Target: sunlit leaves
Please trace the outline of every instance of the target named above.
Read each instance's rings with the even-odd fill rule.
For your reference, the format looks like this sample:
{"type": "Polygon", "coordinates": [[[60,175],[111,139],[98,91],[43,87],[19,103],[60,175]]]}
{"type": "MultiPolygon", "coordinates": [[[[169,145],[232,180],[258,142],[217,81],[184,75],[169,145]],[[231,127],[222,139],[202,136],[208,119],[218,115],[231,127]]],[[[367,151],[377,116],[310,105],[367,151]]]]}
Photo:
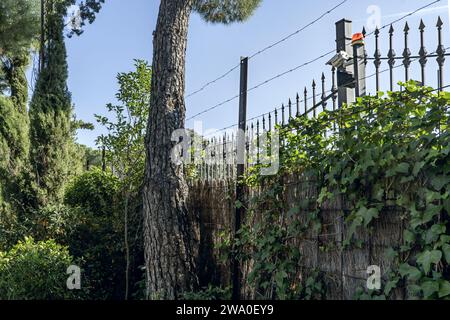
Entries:
{"type": "Polygon", "coordinates": [[[4,54],[13,55],[30,48],[32,43],[37,39],[39,32],[40,12],[39,1],[33,0],[2,0],[0,3],[0,55],[4,54]]]}
{"type": "MultiPolygon", "coordinates": [[[[361,245],[361,234],[366,234],[379,226],[375,221],[387,214],[398,215],[405,227],[400,237],[403,241],[389,251],[392,271],[383,292],[371,292],[361,296],[368,299],[382,299],[390,297],[397,286],[406,285],[410,298],[441,298],[446,296],[448,284],[443,280],[443,270],[447,265],[450,253],[450,238],[447,234],[448,227],[447,220],[440,218],[449,212],[450,206],[448,187],[450,183],[449,134],[446,127],[449,122],[449,95],[437,93],[426,87],[418,87],[413,82],[406,84],[404,92],[393,92],[375,97],[360,98],[357,103],[332,112],[328,111],[321,113],[317,119],[305,117],[296,118],[288,125],[280,126],[283,145],[281,152],[281,168],[278,178],[295,174],[300,176],[306,172],[314,172],[318,194],[311,199],[320,218],[320,209],[341,195],[346,201],[345,229],[344,247],[361,245]],[[331,134],[335,125],[339,128],[338,132],[331,134]]],[[[312,219],[308,231],[321,232],[320,219],[312,219]],[[311,228],[319,220],[319,228],[311,228]]],[[[294,219],[299,216],[297,209],[288,212],[288,217],[294,219]]],[[[256,176],[251,180],[257,183],[271,179],[256,176]]],[[[312,210],[307,206],[299,205],[301,211],[312,210]]]]}
{"type": "Polygon", "coordinates": [[[96,115],[97,122],[106,128],[107,134],[100,136],[96,141],[99,147],[105,147],[108,152],[106,153],[108,163],[112,165],[123,182],[127,185],[132,182],[137,188],[140,184],[143,174],[145,162],[145,146],[144,142],[149,111],[151,86],[151,68],[146,61],[139,60],[135,60],[135,70],[125,73],[119,73],[117,76],[119,87],[116,97],[120,104],[107,104],[106,108],[110,115],[106,116],[96,115]]]}

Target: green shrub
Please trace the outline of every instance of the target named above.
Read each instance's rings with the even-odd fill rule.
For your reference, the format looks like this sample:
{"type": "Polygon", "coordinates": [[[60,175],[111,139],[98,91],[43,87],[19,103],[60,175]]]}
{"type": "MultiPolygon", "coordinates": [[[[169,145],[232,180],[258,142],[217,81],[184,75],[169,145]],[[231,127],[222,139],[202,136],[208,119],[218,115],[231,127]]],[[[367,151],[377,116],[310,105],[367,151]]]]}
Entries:
{"type": "Polygon", "coordinates": [[[44,241],[54,239],[58,244],[69,245],[68,241],[72,234],[83,221],[83,211],[78,208],[73,208],[63,204],[57,205],[48,205],[37,210],[30,211],[24,223],[25,226],[31,236],[38,241],[44,241]]]}
{"type": "Polygon", "coordinates": [[[26,192],[23,185],[24,181],[24,177],[28,169],[27,162],[29,148],[28,129],[28,122],[27,115],[18,111],[12,99],[1,95],[0,92],[0,225],[6,219],[9,223],[14,220],[18,219],[26,198],[26,192]]]}
{"type": "Polygon", "coordinates": [[[117,208],[117,203],[119,183],[117,178],[111,172],[103,172],[98,169],[93,169],[76,178],[66,190],[65,200],[67,205],[78,213],[77,223],[70,230],[67,240],[71,254],[85,261],[85,276],[88,280],[90,286],[89,291],[96,294],[90,299],[123,299],[123,293],[125,277],[125,258],[123,244],[123,223],[117,208]]]}
{"type": "Polygon", "coordinates": [[[103,215],[111,213],[114,203],[114,199],[119,187],[119,179],[109,172],[104,172],[98,169],[93,169],[74,179],[67,188],[65,196],[65,203],[73,207],[81,207],[96,215],[103,215]]]}
{"type": "Polygon", "coordinates": [[[31,238],[27,238],[23,241],[21,241],[9,251],[5,253],[0,253],[0,299],[9,300],[54,300],[73,299],[77,298],[77,293],[73,291],[68,290],[66,284],[68,276],[66,273],[68,267],[74,264],[73,259],[69,253],[67,248],[62,246],[51,240],[44,242],[36,242],[31,238]]]}

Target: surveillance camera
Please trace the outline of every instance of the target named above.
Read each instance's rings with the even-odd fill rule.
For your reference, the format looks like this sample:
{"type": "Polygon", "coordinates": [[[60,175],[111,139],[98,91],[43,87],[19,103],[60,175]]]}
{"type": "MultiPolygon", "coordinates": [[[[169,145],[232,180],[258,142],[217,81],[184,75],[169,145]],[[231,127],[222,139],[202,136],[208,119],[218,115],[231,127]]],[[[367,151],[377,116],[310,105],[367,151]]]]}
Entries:
{"type": "Polygon", "coordinates": [[[328,60],[327,65],[330,65],[336,68],[345,67],[348,61],[352,59],[351,58],[350,56],[347,52],[343,51],[341,51],[329,61],[328,60]]]}

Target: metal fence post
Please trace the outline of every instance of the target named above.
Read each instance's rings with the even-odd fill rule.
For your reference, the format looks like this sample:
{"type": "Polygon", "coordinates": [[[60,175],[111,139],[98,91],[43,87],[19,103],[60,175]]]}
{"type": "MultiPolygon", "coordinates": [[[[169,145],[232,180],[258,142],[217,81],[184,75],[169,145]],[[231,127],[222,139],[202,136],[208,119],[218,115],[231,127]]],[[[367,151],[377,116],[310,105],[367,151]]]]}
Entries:
{"type": "MultiPolygon", "coordinates": [[[[352,21],[344,19],[336,22],[336,37],[337,53],[343,51],[347,52],[351,56],[353,53],[351,42],[352,36],[352,21]]],[[[347,104],[354,101],[354,89],[349,88],[341,86],[338,86],[338,107],[341,108],[343,104],[347,104]]],[[[349,65],[338,68],[338,72],[345,72],[352,73],[353,66],[349,65]]]]}
{"type": "MultiPolygon", "coordinates": [[[[239,111],[239,130],[237,136],[237,172],[236,195],[237,204],[235,213],[234,230],[233,236],[235,240],[239,237],[238,233],[241,227],[241,222],[245,212],[245,208],[243,204],[245,200],[244,193],[244,186],[242,179],[245,173],[245,162],[246,140],[246,127],[247,105],[248,71],[248,58],[241,58],[240,88],[239,111]]],[[[237,253],[233,252],[231,264],[232,280],[232,300],[240,300],[241,296],[241,275],[240,264],[237,258],[237,253]]]]}
{"type": "Polygon", "coordinates": [[[442,40],[442,32],[443,22],[440,16],[438,19],[437,25],[438,33],[438,47],[436,51],[438,56],[437,59],[439,66],[438,79],[439,77],[438,83],[438,87],[439,91],[443,91],[444,83],[444,71],[445,55],[446,51],[442,40]]]}
{"type": "MultiPolygon", "coordinates": [[[[352,36],[352,21],[344,19],[336,22],[336,36],[337,54],[344,50],[348,55],[352,55],[353,51],[351,42],[352,36]]],[[[343,104],[348,104],[354,101],[354,89],[342,85],[342,79],[339,79],[341,73],[352,73],[353,69],[352,64],[347,66],[339,66],[336,71],[337,75],[338,101],[338,108],[342,108],[343,104]]],[[[342,207],[342,215],[340,221],[340,234],[341,238],[340,259],[341,292],[341,297],[344,301],[345,297],[344,287],[346,280],[344,266],[345,257],[343,244],[344,240],[344,222],[345,216],[344,211],[344,207],[342,207]]],[[[341,195],[340,200],[341,206],[343,206],[343,195],[341,195]]],[[[338,124],[340,131],[340,123],[338,124]]]]}

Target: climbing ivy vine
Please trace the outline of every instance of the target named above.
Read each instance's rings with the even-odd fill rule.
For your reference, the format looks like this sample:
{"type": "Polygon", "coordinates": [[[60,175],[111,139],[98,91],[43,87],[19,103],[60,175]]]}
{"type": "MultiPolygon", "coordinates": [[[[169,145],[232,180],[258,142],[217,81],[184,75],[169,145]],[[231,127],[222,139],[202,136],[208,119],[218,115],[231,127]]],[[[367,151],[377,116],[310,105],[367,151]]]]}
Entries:
{"type": "Polygon", "coordinates": [[[361,287],[357,299],[385,299],[394,298],[417,299],[450,299],[450,293],[450,241],[449,222],[450,200],[449,196],[450,172],[449,115],[450,93],[417,86],[415,82],[402,83],[403,92],[380,93],[374,97],[359,98],[357,102],[335,111],[324,111],[315,119],[301,117],[292,119],[288,125],[279,128],[282,145],[280,156],[280,172],[275,176],[260,176],[260,166],[254,167],[244,179],[248,187],[261,190],[246,202],[248,216],[236,242],[229,242],[222,248],[237,253],[239,258],[251,266],[248,280],[257,297],[273,299],[321,299],[326,292],[321,271],[304,272],[299,241],[313,230],[321,232],[323,227],[320,219],[321,209],[325,203],[343,197],[349,207],[343,213],[347,232],[341,249],[362,245],[355,236],[359,230],[373,235],[375,221],[388,214],[397,214],[405,228],[398,246],[386,249],[386,258],[392,262],[391,270],[383,270],[383,288],[372,292],[361,287]],[[305,199],[294,205],[286,203],[283,194],[287,188],[284,179],[288,175],[314,181],[318,196],[313,199],[305,199]],[[310,278],[305,279],[303,274],[310,274],[310,278]]]}

